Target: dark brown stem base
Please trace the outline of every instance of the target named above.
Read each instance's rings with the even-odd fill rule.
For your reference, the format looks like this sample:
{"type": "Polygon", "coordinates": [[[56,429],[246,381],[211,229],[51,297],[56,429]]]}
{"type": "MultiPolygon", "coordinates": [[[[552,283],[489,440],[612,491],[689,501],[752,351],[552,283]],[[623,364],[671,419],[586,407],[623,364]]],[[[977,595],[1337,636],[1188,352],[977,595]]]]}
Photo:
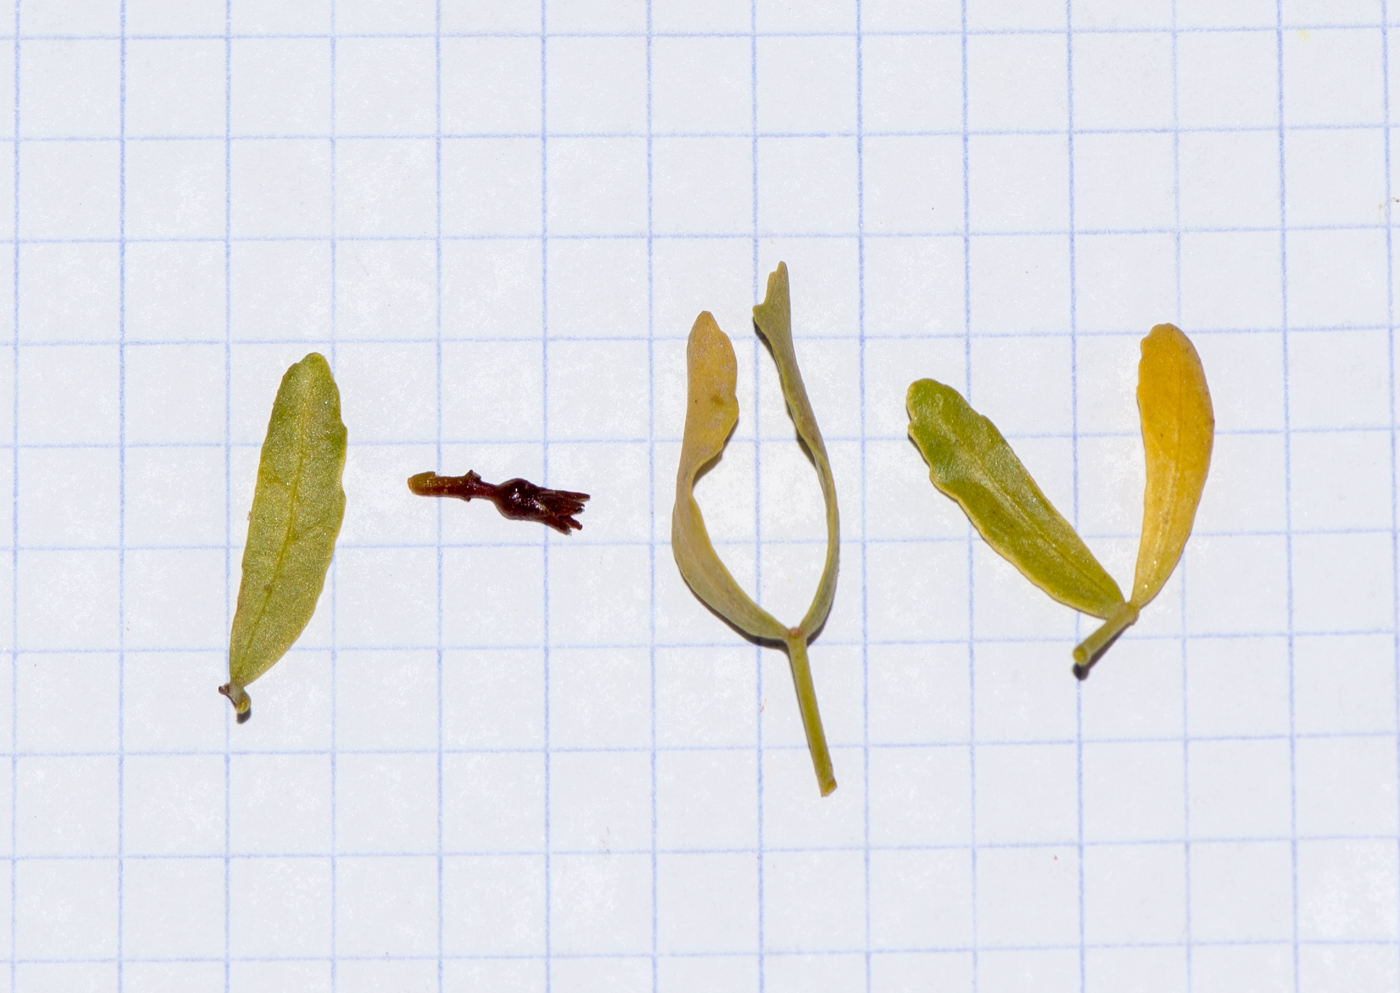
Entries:
{"type": "Polygon", "coordinates": [[[517,477],[498,484],[485,483],[475,471],[468,471],[465,475],[456,477],[439,476],[433,472],[418,473],[407,480],[410,491],[421,496],[453,497],[468,501],[480,497],[492,501],[500,513],[508,519],[538,521],[564,534],[581,529],[581,525],[572,515],[581,513],[590,494],[544,488],[517,477]]]}

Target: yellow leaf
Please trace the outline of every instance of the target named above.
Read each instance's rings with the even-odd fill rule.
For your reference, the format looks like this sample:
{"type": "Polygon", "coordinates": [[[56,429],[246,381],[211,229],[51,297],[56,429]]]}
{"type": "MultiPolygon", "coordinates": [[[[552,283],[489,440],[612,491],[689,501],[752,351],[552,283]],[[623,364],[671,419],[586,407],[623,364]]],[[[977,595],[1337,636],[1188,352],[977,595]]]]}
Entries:
{"type": "Polygon", "coordinates": [[[1210,396],[1200,358],[1187,336],[1171,324],[1157,325],[1141,343],[1138,400],[1147,471],[1143,522],[1132,597],[1132,603],[1141,609],[1157,595],[1175,568],[1189,536],[1207,476],[1213,444],[1214,418],[1210,396]]]}
{"type": "Polygon", "coordinates": [[[1125,608],[1093,633],[1074,649],[1074,673],[1083,679],[1100,656],[1126,628],[1137,620],[1138,612],[1156,596],[1173,572],[1188,539],[1208,472],[1213,443],[1214,415],[1204,371],[1196,350],[1185,334],[1171,324],[1160,324],[1142,340],[1137,394],[1146,465],[1144,513],[1132,596],[1125,608]]]}

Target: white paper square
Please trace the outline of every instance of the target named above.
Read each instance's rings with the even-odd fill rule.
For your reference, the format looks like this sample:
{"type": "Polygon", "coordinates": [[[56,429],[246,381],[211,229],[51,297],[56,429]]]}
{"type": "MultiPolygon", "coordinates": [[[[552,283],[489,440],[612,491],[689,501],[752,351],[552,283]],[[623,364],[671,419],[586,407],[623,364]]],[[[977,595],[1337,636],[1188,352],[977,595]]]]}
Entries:
{"type": "Polygon", "coordinates": [[[977,841],[985,845],[1021,842],[1064,842],[1076,836],[1076,770],[1074,750],[1070,745],[986,745],[978,747],[976,756],[978,788],[975,798],[977,841]]]}
{"type": "Polygon", "coordinates": [[[544,817],[546,802],[544,790],[545,768],[542,755],[525,752],[503,752],[495,754],[456,754],[445,756],[443,762],[443,847],[453,851],[478,853],[501,852],[529,853],[545,848],[544,817]]]}
{"type": "Polygon", "coordinates": [[[549,39],[545,53],[546,65],[546,127],[551,134],[635,134],[646,131],[646,47],[643,39],[632,37],[565,37],[549,39]]]}
{"type": "Polygon", "coordinates": [[[902,852],[877,852],[872,854],[870,870],[871,945],[881,948],[902,949],[963,945],[971,940],[971,923],[964,911],[972,896],[972,865],[967,853],[962,851],[921,851],[906,854],[902,852]]]}
{"type": "Polygon", "coordinates": [[[436,69],[435,46],[431,38],[345,38],[338,41],[335,50],[336,93],[335,106],[335,129],[342,133],[368,135],[420,135],[433,132],[436,122],[436,69]]]}
{"type": "Polygon", "coordinates": [[[570,137],[549,140],[546,167],[548,177],[547,220],[549,232],[556,235],[638,235],[646,230],[646,145],[644,140],[630,137],[570,137]]]}
{"type": "Polygon", "coordinates": [[[1300,843],[1297,859],[1298,896],[1298,926],[1300,939],[1390,941],[1397,932],[1396,912],[1387,900],[1388,894],[1394,892],[1398,876],[1395,853],[1382,843],[1375,841],[1314,841],[1300,843]]]}
{"type": "Polygon", "coordinates": [[[1186,862],[1184,845],[1095,845],[1085,850],[1085,940],[1094,943],[1178,943],[1186,931],[1186,862]]]}
{"type": "MultiPolygon", "coordinates": [[[[1039,130],[1061,130],[1068,124],[1067,83],[1067,53],[1063,38],[1054,34],[975,34],[967,39],[966,95],[968,128],[978,132],[1032,129],[1039,130]]],[[[968,26],[974,25],[974,11],[969,11],[968,26]]],[[[1004,0],[983,0],[983,4],[1000,3],[1004,0]]]]}
{"type": "Polygon", "coordinates": [[[766,234],[852,234],[857,228],[857,151],[854,141],[842,137],[800,138],[760,138],[758,150],[758,228],[766,234]]]}
{"type": "MultiPolygon", "coordinates": [[[[440,68],[441,118],[443,131],[452,134],[483,133],[540,133],[542,92],[538,77],[541,63],[541,47],[537,40],[526,37],[448,37],[441,40],[440,68]]],[[[444,9],[444,31],[450,13],[444,9]]]]}
{"type": "Polygon", "coordinates": [[[242,755],[231,759],[230,788],[240,799],[231,811],[229,843],[233,851],[246,854],[313,853],[326,850],[332,831],[331,763],[326,755],[242,755]]]}
{"type": "Polygon", "coordinates": [[[222,42],[214,40],[175,39],[169,40],[132,40],[127,42],[125,124],[127,135],[178,135],[185,136],[222,134],[226,126],[225,48],[222,42]]]}
{"type": "Polygon", "coordinates": [[[652,923],[652,880],[650,856],[613,854],[605,855],[560,855],[553,857],[550,899],[551,946],[566,954],[570,951],[588,948],[598,952],[634,955],[650,946],[652,923]]]}
{"type": "MultiPolygon", "coordinates": [[[[695,37],[658,37],[652,41],[652,128],[662,132],[710,132],[733,133],[750,131],[753,121],[751,44],[744,38],[699,36],[695,37]]],[[[653,13],[654,22],[660,23],[665,14],[657,8],[653,13]]]]}
{"type": "Polygon", "coordinates": [[[230,883],[229,926],[230,950],[241,957],[276,958],[326,957],[332,950],[332,868],[330,859],[310,857],[295,858],[272,857],[268,858],[235,858],[229,865],[230,883]]]}
{"type": "Polygon", "coordinates": [[[25,859],[16,864],[14,870],[15,931],[14,952],[16,956],[45,959],[67,959],[117,954],[116,934],[118,914],[118,865],[115,859],[25,859]]]}
{"type": "Polygon", "coordinates": [[[141,859],[125,868],[123,875],[123,949],[141,958],[180,957],[220,957],[223,951],[225,879],[224,865],[220,859],[141,859]]]}
{"type": "MultiPolygon", "coordinates": [[[[222,338],[227,329],[226,304],[226,254],[223,245],[204,242],[176,242],[168,243],[127,243],[126,252],[125,328],[127,340],[208,340],[222,338]]],[[[115,292],[95,296],[93,306],[104,318],[58,319],[69,327],[91,330],[114,324],[118,300],[115,292]]],[[[107,246],[91,246],[97,249],[104,265],[110,255],[110,268],[114,276],[117,270],[115,252],[107,246]]],[[[76,258],[82,258],[89,246],[73,246],[76,258]]],[[[85,283],[92,286],[96,273],[89,268],[85,283]]],[[[237,257],[243,245],[233,252],[237,257]]]]}
{"type": "Polygon", "coordinates": [[[1188,33],[1177,40],[1177,122],[1183,127],[1271,127],[1277,125],[1279,101],[1276,39],[1268,32],[1257,31],[1239,32],[1202,31],[1188,33]]]}
{"type": "Polygon", "coordinates": [[[434,954],[438,947],[438,866],[436,858],[370,857],[351,857],[338,860],[336,868],[336,947],[340,955],[420,956],[434,954]]]}
{"type": "Polygon", "coordinates": [[[667,749],[656,756],[657,845],[669,851],[699,850],[702,860],[707,850],[746,848],[757,842],[757,765],[752,750],[702,748],[694,750],[667,749]],[[725,817],[713,820],[705,813],[718,804],[725,808],[725,817]]]}
{"type": "Polygon", "coordinates": [[[1306,41],[1296,32],[1286,32],[1281,35],[1285,120],[1293,126],[1322,123],[1343,124],[1376,124],[1383,118],[1382,93],[1373,83],[1378,74],[1377,64],[1382,58],[1379,35],[1359,30],[1317,29],[1307,32],[1306,41]]]}
{"type": "Polygon", "coordinates": [[[401,138],[390,139],[343,140],[337,143],[335,162],[335,221],[337,233],[343,236],[394,236],[425,237],[435,235],[437,211],[436,152],[432,140],[401,138]]]}
{"type": "Polygon", "coordinates": [[[118,101],[121,53],[116,40],[29,40],[24,43],[21,54],[19,91],[21,128],[24,136],[33,138],[96,137],[115,137],[121,130],[120,111],[118,101]]]}
{"type": "Polygon", "coordinates": [[[967,845],[971,839],[971,770],[968,749],[959,746],[945,747],[902,747],[871,750],[869,780],[872,799],[869,815],[871,844],[883,846],[926,845],[930,846],[967,845]]]}
{"type": "Polygon", "coordinates": [[[27,757],[17,761],[14,785],[14,803],[19,815],[14,841],[17,853],[22,856],[47,856],[116,855],[118,848],[118,804],[115,757],[65,756],[61,757],[27,757]]]}
{"type": "Polygon", "coordinates": [[[534,235],[540,232],[543,220],[541,148],[538,139],[520,138],[477,138],[445,141],[442,148],[442,226],[445,234],[474,236],[489,235],[534,235]]]}
{"type": "Polygon", "coordinates": [[[230,227],[235,237],[325,237],[331,230],[331,142],[324,140],[239,140],[232,144],[230,152],[230,227]]]}
{"type": "Polygon", "coordinates": [[[1287,133],[1284,159],[1288,221],[1293,226],[1373,225],[1382,222],[1384,215],[1381,206],[1385,200],[1384,134],[1378,129],[1338,129],[1322,131],[1302,130],[1287,133]]]}
{"type": "Polygon", "coordinates": [[[1083,796],[1082,802],[1085,837],[1096,841],[1145,841],[1180,836],[1185,828],[1184,761],[1182,748],[1175,742],[1159,743],[1102,743],[1083,746],[1082,758],[1083,796]]]}
{"type": "Polygon", "coordinates": [[[326,39],[306,38],[249,38],[233,41],[229,63],[229,127],[235,136],[311,136],[328,134],[331,129],[332,82],[330,47],[326,39]]]}
{"type": "Polygon", "coordinates": [[[1093,133],[1076,135],[1074,141],[1074,219],[1077,227],[1092,229],[1124,229],[1169,228],[1175,225],[1177,170],[1175,144],[1169,135],[1153,133],[1093,133]]]}
{"type": "MultiPolygon", "coordinates": [[[[963,150],[961,141],[953,136],[932,138],[912,137],[866,138],[863,146],[864,208],[863,220],[866,231],[873,234],[946,232],[959,232],[964,226],[963,150]]],[[[974,224],[981,220],[974,215],[974,224]]]]}
{"type": "Polygon", "coordinates": [[[757,127],[765,134],[849,132],[854,129],[857,113],[855,101],[856,51],[851,37],[792,37],[760,38],[756,45],[756,85],[758,97],[757,127]]]}
{"type": "MultiPolygon", "coordinates": [[[[962,121],[962,99],[961,55],[959,38],[943,35],[890,35],[866,34],[862,40],[862,126],[867,133],[960,130],[962,121]]],[[[872,22],[878,15],[863,6],[861,18],[867,32],[871,30],[872,22]]]]}
{"type": "Polygon", "coordinates": [[[191,855],[220,855],[225,851],[226,839],[222,824],[226,800],[223,758],[215,755],[131,755],[124,760],[122,794],[123,850],[138,854],[191,855]]]}
{"type": "Polygon", "coordinates": [[[114,239],[119,235],[120,179],[119,144],[105,141],[57,141],[24,144],[20,152],[20,197],[27,207],[21,216],[20,233],[22,237],[69,239],[114,239]]]}
{"type": "Polygon", "coordinates": [[[684,235],[749,233],[753,225],[753,168],[752,145],[748,138],[658,138],[653,141],[653,180],[652,225],[655,231],[684,235]]]}
{"type": "Polygon", "coordinates": [[[1078,859],[1073,848],[1037,846],[992,848],[979,851],[976,901],[979,924],[979,941],[990,946],[1027,943],[1046,944],[1067,944],[1078,940],[1079,929],[1078,890],[1078,859]]]}
{"type": "Polygon", "coordinates": [[[816,940],[818,935],[851,932],[859,925],[861,901],[856,896],[864,890],[864,861],[860,853],[847,851],[768,852],[764,859],[764,943],[773,950],[794,952],[809,951],[825,943],[816,940]]]}
{"type": "Polygon", "coordinates": [[[550,845],[571,852],[597,852],[605,855],[614,850],[635,850],[650,846],[652,824],[651,757],[644,752],[574,751],[552,757],[550,764],[550,845]]]}
{"type": "Polygon", "coordinates": [[[670,952],[737,952],[754,950],[756,942],[758,911],[757,867],[752,856],[736,855],[705,856],[665,855],[658,858],[657,879],[657,911],[658,947],[670,952]]]}
{"type": "Polygon", "coordinates": [[[1184,133],[1179,138],[1180,212],[1182,224],[1189,228],[1254,227],[1277,226],[1280,218],[1277,135],[1261,131],[1205,131],[1184,133]]]}

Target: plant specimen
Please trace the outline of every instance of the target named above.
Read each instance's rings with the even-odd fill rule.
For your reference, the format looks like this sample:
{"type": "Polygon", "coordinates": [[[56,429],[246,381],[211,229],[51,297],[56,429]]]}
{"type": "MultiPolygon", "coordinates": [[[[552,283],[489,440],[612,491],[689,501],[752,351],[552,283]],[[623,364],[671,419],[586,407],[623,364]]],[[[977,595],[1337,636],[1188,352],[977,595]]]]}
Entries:
{"type": "Polygon", "coordinates": [[[988,544],[1054,599],[1106,622],[1074,649],[1074,673],[1081,679],[1162,588],[1178,563],[1191,529],[1209,467],[1215,421],[1201,359],[1187,336],[1171,324],[1160,324],[1142,340],[1137,396],[1147,469],[1143,522],[1132,595],[1126,602],[1119,587],[1046,498],[993,423],[973,410],[954,389],[930,379],[916,381],[908,390],[909,433],[930,467],[930,478],[938,489],[956,501],[988,544]]]}
{"type": "Polygon", "coordinates": [[[235,707],[239,724],[251,716],[251,699],[244,689],[287,653],[314,613],[344,514],[345,498],[341,481],[346,452],[346,429],[340,418],[340,395],[324,356],[313,352],[287,370],[276,396],[262,449],[242,565],[242,578],[230,636],[229,683],[219,688],[235,707]]]}
{"type": "Polygon", "coordinates": [[[837,788],[807,656],[807,643],[824,624],[834,597],[838,567],[839,525],[834,482],[827,453],[801,378],[792,341],[788,268],[781,262],[769,277],[765,301],[753,309],[754,323],[772,351],[788,410],[799,436],[815,466],[824,500],[828,544],[824,568],[810,608],[797,627],[786,627],[753,601],[742,589],[714,550],[693,491],[698,476],[718,460],[739,417],[736,393],[737,364],[732,344],[708,311],[697,317],[687,343],[688,402],[673,510],[672,547],[681,574],[697,596],[731,625],[760,642],[781,643],[787,650],[807,742],[823,797],[837,788]]]}
{"type": "Polygon", "coordinates": [[[454,477],[439,476],[433,472],[420,473],[410,477],[407,482],[412,493],[422,496],[454,497],[468,502],[476,497],[491,500],[502,515],[509,519],[538,521],[564,534],[581,529],[581,525],[572,515],[582,512],[590,494],[544,488],[520,478],[514,478],[500,484],[485,483],[476,472],[469,470],[465,475],[454,477]]]}

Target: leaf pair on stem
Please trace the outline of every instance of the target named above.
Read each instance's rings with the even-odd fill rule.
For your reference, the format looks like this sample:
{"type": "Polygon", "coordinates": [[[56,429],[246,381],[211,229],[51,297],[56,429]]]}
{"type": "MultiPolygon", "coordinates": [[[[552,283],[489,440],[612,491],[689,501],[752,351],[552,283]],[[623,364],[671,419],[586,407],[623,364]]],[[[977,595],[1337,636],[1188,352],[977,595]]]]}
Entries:
{"type": "Polygon", "coordinates": [[[1214,434],[1214,416],[1203,368],[1191,340],[1172,324],[1157,325],[1142,341],[1137,395],[1147,468],[1143,522],[1132,594],[1128,600],[1069,524],[1048,501],[993,423],[972,409],[954,389],[930,379],[916,381],[908,390],[909,433],[930,467],[930,477],[936,487],[957,502],[988,544],[1054,599],[1106,622],[1074,649],[1074,673],[1083,680],[1096,661],[1161,590],[1177,564],[1189,536],[1208,470],[1214,434]]]}
{"type": "Polygon", "coordinates": [[[736,392],[737,364],[732,344],[709,312],[702,312],[694,323],[687,346],[688,401],[672,522],[672,547],[680,572],[697,596],[734,627],[763,643],[781,643],[787,650],[806,737],[823,797],[837,788],[807,656],[807,644],[826,619],[834,597],[839,558],[839,523],[834,482],[827,453],[801,378],[792,341],[789,283],[786,266],[782,262],[769,277],[765,301],[753,309],[755,325],[772,350],[788,410],[799,436],[815,465],[824,499],[828,545],[824,568],[810,608],[797,627],[785,627],[744,592],[714,550],[693,491],[698,476],[719,458],[739,418],[736,392]]]}

